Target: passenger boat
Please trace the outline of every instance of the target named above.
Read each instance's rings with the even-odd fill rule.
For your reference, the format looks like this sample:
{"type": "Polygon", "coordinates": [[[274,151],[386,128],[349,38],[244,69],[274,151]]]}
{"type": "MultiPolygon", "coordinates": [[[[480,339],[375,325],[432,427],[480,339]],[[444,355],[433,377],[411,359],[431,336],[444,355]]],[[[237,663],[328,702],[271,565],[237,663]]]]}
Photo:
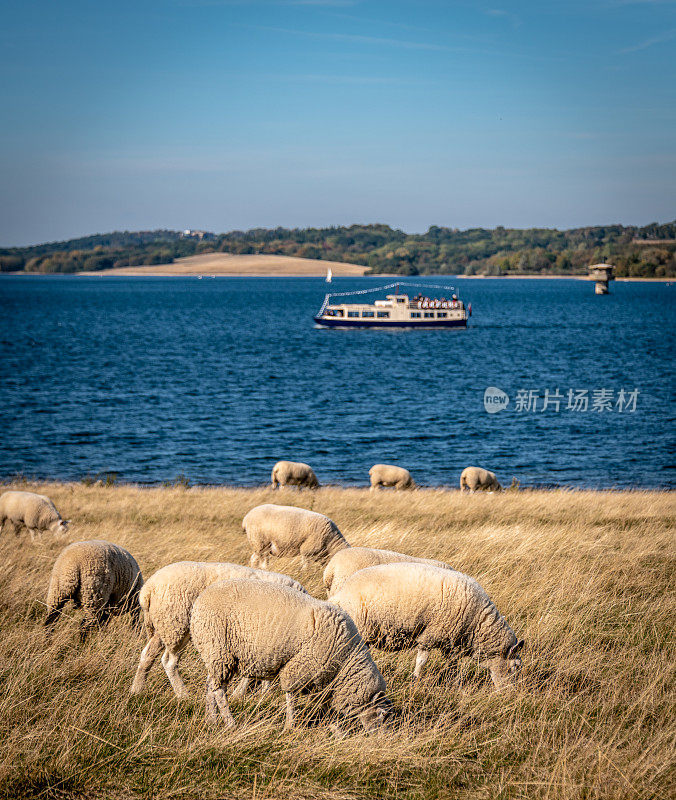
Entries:
{"type": "Polygon", "coordinates": [[[432,297],[422,291],[412,296],[401,292],[399,283],[371,289],[352,292],[326,294],[322,307],[313,319],[320,327],[342,328],[466,328],[468,319],[471,314],[471,304],[466,308],[463,302],[459,300],[451,287],[439,287],[422,284],[404,284],[404,288],[440,289],[451,296],[432,297]],[[387,294],[385,300],[376,300],[372,303],[364,303],[333,302],[331,298],[361,295],[384,291],[396,287],[393,294],[387,294]]]}

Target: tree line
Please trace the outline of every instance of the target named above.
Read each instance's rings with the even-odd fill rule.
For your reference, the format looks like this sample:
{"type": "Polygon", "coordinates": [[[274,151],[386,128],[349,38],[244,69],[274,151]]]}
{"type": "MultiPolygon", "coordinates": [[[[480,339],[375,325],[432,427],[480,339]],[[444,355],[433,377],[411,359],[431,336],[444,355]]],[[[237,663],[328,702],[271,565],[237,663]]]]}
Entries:
{"type": "Polygon", "coordinates": [[[618,277],[676,277],[676,225],[675,221],[667,224],[653,223],[644,227],[618,225],[586,227],[567,230],[545,229],[476,228],[463,230],[432,225],[424,234],[409,234],[382,224],[306,229],[262,228],[218,234],[207,240],[200,240],[169,230],[98,234],[82,238],[27,247],[0,249],[0,272],[70,273],[105,270],[114,267],[171,263],[178,258],[208,252],[223,252],[235,254],[270,254],[365,264],[372,274],[387,273],[402,275],[433,274],[501,275],[520,274],[549,274],[570,275],[585,274],[588,265],[604,261],[616,265],[618,277]]]}

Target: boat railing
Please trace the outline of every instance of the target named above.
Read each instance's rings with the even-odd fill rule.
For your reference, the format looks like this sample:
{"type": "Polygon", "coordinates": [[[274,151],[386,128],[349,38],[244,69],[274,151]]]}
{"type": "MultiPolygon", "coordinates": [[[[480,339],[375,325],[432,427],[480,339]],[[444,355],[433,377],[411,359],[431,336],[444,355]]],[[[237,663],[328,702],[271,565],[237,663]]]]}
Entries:
{"type": "Polygon", "coordinates": [[[452,305],[448,303],[445,305],[430,305],[424,306],[417,303],[409,303],[407,307],[410,310],[422,310],[426,311],[441,310],[460,310],[464,308],[464,303],[461,301],[453,301],[452,305]]]}

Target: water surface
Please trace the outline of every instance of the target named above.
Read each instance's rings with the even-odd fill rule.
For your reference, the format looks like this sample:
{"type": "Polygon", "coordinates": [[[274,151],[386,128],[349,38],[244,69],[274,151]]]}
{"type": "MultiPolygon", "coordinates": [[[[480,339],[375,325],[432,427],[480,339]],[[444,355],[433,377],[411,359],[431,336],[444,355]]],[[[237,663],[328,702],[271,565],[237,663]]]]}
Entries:
{"type": "MultiPolygon", "coordinates": [[[[367,484],[370,465],[381,462],[405,465],[422,485],[456,485],[463,467],[472,463],[495,470],[502,482],[597,487],[674,487],[673,407],[674,288],[661,283],[614,283],[610,296],[596,297],[591,283],[572,280],[485,280],[430,278],[421,282],[455,286],[474,311],[468,330],[432,331],[325,330],[316,328],[312,320],[328,286],[319,278],[193,278],[3,276],[0,280],[0,477],[19,473],[42,478],[69,479],[110,471],[127,481],[160,482],[185,474],[192,482],[252,485],[267,482],[273,462],[282,458],[311,462],[321,481],[349,485],[367,484]],[[484,409],[484,390],[493,385],[511,397],[507,410],[489,416],[484,409]],[[585,412],[565,409],[568,389],[588,390],[589,406],[585,412]],[[612,391],[612,410],[591,411],[594,390],[612,391]],[[635,411],[616,409],[619,392],[639,389],[635,411]],[[537,392],[536,411],[516,410],[519,390],[537,392]],[[541,409],[545,389],[565,397],[558,411],[541,409]]],[[[384,284],[383,278],[335,278],[331,290],[345,291],[384,284]]]]}

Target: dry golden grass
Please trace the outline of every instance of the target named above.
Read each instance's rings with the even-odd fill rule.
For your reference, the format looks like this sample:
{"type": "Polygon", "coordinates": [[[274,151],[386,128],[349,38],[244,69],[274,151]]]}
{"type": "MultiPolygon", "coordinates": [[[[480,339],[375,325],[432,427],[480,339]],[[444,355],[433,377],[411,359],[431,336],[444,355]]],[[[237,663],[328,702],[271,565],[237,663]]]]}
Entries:
{"type": "Polygon", "coordinates": [[[325,276],[329,266],[335,276],[362,276],[368,267],[354,264],[274,255],[235,255],[224,253],[208,253],[199,255],[181,258],[169,264],[112,268],[103,272],[84,272],[83,275],[158,275],[162,276],[181,275],[259,276],[325,276]]]}
{"type": "MultiPolygon", "coordinates": [[[[311,507],[332,517],[352,543],[375,545],[445,560],[481,581],[519,636],[527,639],[522,684],[513,692],[496,693],[471,662],[454,674],[434,655],[419,686],[410,686],[413,653],[375,655],[398,711],[395,726],[374,736],[354,735],[336,741],[323,726],[305,726],[287,734],[283,730],[283,699],[278,693],[258,707],[254,698],[233,711],[241,726],[232,734],[204,725],[202,702],[204,669],[190,647],[181,670],[192,693],[190,702],[178,704],[158,663],[143,696],[128,697],[143,639],[120,617],[81,645],[77,635],[78,612],[71,611],[48,644],[42,629],[43,604],[52,563],[66,542],[46,539],[32,546],[27,534],[0,537],[0,606],[0,795],[4,797],[377,798],[666,798],[674,796],[675,698],[674,496],[667,493],[524,492],[463,496],[456,492],[429,490],[397,494],[326,488],[314,493],[261,490],[111,487],[53,484],[39,486],[73,522],[68,541],[103,537],[129,548],[147,576],[163,564],[182,559],[247,561],[248,551],[241,529],[241,517],[256,504],[271,501],[311,507]]],[[[277,560],[271,566],[301,580],[313,594],[323,597],[319,568],[302,575],[296,561],[277,560]]]]}

